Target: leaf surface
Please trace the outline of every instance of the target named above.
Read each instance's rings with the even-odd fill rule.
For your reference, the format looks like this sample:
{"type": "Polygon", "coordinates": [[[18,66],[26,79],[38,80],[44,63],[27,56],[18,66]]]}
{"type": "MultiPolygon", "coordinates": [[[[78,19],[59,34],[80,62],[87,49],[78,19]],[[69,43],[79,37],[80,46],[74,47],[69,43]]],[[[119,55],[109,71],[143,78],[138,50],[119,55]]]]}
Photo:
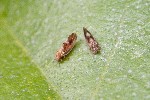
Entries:
{"type": "Polygon", "coordinates": [[[46,78],[49,85],[52,85],[53,89],[60,95],[62,99],[66,100],[67,99],[83,99],[95,100],[104,99],[124,99],[122,100],[133,99],[150,99],[150,73],[150,16],[149,18],[150,12],[149,8],[150,4],[148,0],[88,0],[77,0],[71,1],[63,0],[59,1],[51,0],[53,1],[47,0],[48,1],[42,0],[36,1],[30,0],[25,1],[21,1],[7,2],[4,8],[6,19],[15,35],[27,50],[31,58],[38,66],[38,67],[46,78]],[[58,62],[54,61],[54,57],[56,52],[67,38],[73,32],[77,33],[78,39],[76,45],[69,55],[59,64],[58,62]],[[93,35],[100,44],[101,48],[101,53],[96,55],[92,55],[87,46],[84,37],[82,27],[86,27],[93,35]]]}

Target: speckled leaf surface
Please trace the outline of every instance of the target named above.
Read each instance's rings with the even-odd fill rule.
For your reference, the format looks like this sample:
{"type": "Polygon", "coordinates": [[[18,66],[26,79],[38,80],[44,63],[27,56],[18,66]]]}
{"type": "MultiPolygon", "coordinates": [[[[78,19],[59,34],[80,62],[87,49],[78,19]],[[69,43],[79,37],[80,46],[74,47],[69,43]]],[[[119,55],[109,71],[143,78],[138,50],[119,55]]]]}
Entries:
{"type": "Polygon", "coordinates": [[[12,34],[7,25],[5,21],[5,19],[1,20],[0,21],[0,65],[0,99],[3,100],[27,100],[34,99],[38,100],[45,99],[50,100],[54,99],[58,99],[60,98],[58,94],[57,96],[57,92],[54,91],[50,85],[48,87],[48,84],[46,80],[37,67],[26,54],[27,54],[26,50],[21,44],[19,40],[12,34]]]}
{"type": "Polygon", "coordinates": [[[80,100],[97,100],[102,99],[106,100],[111,99],[125,100],[150,99],[150,7],[150,0],[60,0],[62,1],[54,0],[41,0],[35,1],[31,0],[21,1],[17,1],[3,1],[2,11],[2,15],[5,17],[10,29],[12,32],[26,49],[31,59],[37,66],[46,78],[48,84],[52,86],[52,89],[56,91],[63,100],[80,100]],[[76,45],[69,55],[60,63],[56,62],[54,59],[55,54],[62,44],[73,31],[78,35],[78,39],[76,45]],[[87,46],[85,42],[82,27],[86,27],[93,35],[100,44],[101,48],[101,53],[96,55],[92,55],[87,46]]]}

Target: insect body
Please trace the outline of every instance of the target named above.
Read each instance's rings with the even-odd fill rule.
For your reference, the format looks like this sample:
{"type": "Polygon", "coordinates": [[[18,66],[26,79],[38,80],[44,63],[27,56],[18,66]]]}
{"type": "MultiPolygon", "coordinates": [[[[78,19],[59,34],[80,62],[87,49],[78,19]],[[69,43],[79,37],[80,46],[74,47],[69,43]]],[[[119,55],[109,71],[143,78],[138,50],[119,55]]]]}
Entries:
{"type": "Polygon", "coordinates": [[[95,54],[99,52],[100,50],[99,44],[98,43],[92,35],[87,29],[83,27],[84,35],[87,43],[92,53],[95,54]]]}
{"type": "Polygon", "coordinates": [[[68,39],[64,42],[61,48],[56,52],[55,59],[58,61],[62,60],[67,54],[71,51],[75,44],[77,39],[77,37],[76,33],[71,33],[73,34],[69,35],[68,39]]]}

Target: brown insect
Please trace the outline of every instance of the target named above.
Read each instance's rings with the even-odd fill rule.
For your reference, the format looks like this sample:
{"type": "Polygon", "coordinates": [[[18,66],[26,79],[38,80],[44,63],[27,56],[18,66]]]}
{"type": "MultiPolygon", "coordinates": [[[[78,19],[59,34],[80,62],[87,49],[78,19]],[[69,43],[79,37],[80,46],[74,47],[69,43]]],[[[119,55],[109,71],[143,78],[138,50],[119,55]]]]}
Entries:
{"type": "Polygon", "coordinates": [[[58,61],[62,60],[67,54],[71,51],[75,44],[77,39],[77,37],[76,33],[71,33],[73,34],[69,35],[68,39],[64,42],[61,48],[56,52],[55,59],[58,61]]]}
{"type": "Polygon", "coordinates": [[[87,43],[92,53],[95,54],[99,52],[100,51],[100,47],[98,43],[89,31],[84,27],[83,26],[84,35],[87,43]]]}

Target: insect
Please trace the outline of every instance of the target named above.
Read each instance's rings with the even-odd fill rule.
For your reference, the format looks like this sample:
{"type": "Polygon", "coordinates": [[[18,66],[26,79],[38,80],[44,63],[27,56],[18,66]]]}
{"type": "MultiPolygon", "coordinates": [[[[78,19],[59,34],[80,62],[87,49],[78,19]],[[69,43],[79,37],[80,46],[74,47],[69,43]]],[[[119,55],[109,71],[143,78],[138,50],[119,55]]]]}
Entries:
{"type": "Polygon", "coordinates": [[[61,48],[56,52],[55,59],[58,61],[60,61],[71,51],[75,44],[77,39],[77,37],[76,33],[71,33],[73,34],[69,35],[68,39],[64,42],[61,48]]]}
{"type": "Polygon", "coordinates": [[[89,31],[84,27],[83,26],[84,35],[87,43],[90,49],[90,51],[94,54],[98,53],[100,51],[100,47],[98,43],[89,31]]]}

